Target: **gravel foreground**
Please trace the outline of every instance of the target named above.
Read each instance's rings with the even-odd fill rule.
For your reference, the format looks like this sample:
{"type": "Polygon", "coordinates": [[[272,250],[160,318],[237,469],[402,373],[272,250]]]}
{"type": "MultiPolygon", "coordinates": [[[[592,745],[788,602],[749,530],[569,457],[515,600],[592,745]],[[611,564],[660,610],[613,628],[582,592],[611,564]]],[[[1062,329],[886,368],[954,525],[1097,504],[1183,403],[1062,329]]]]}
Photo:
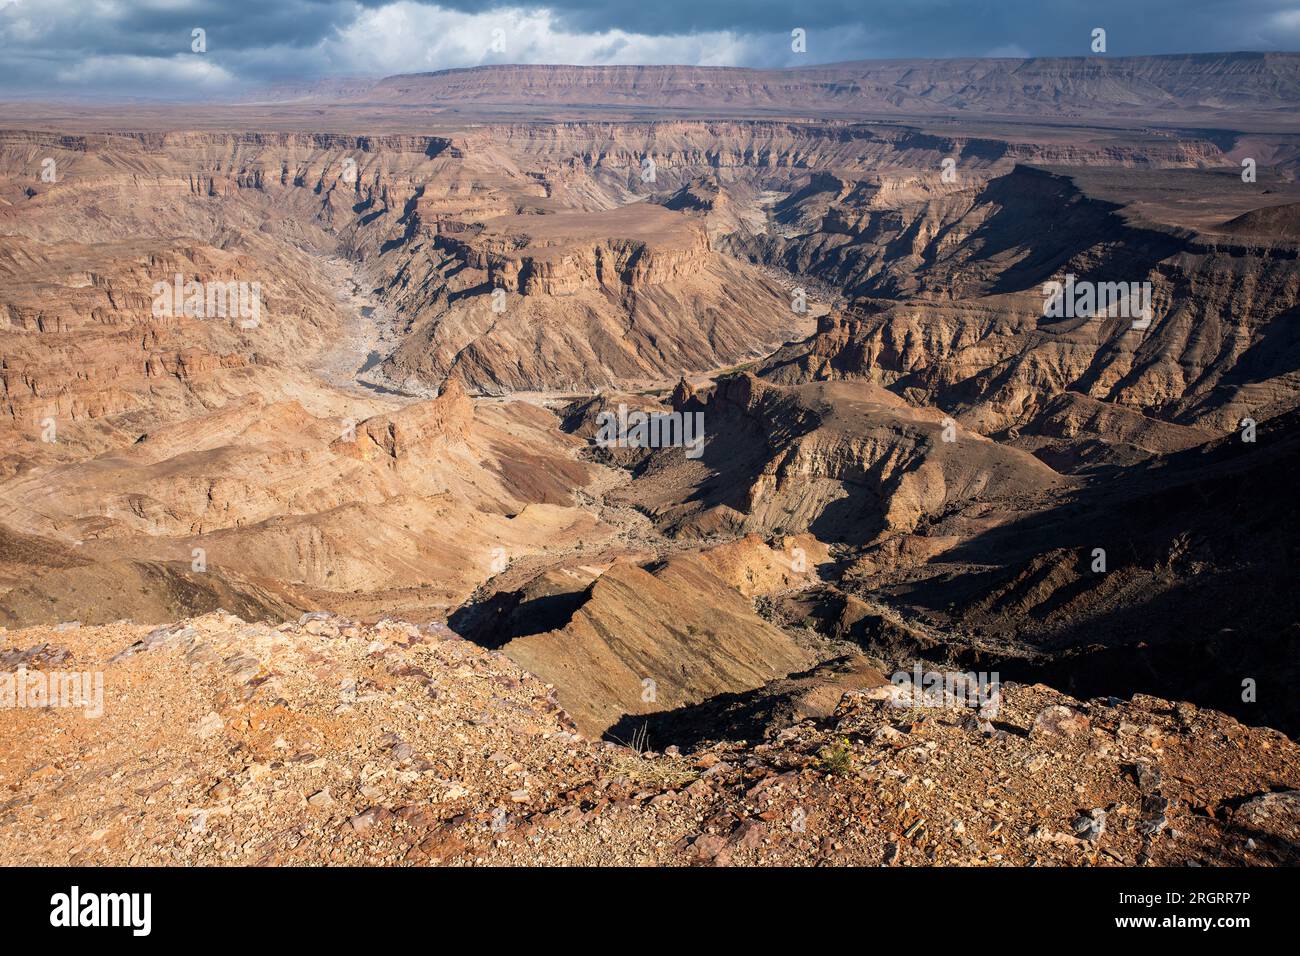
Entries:
{"type": "Polygon", "coordinates": [[[62,624],[0,633],[0,671],[33,681],[33,674],[103,673],[102,706],[34,695],[0,708],[0,863],[7,865],[962,865],[1294,865],[1300,856],[1300,751],[1285,735],[1187,704],[1142,696],[1081,702],[1040,685],[1004,684],[1000,710],[992,717],[958,706],[897,707],[890,686],[845,693],[831,718],[773,729],[765,742],[720,742],[692,752],[646,752],[580,736],[551,687],[501,655],[460,639],[443,625],[385,621],[367,627],[319,611],[277,628],[217,612],[169,626],[62,624]]]}

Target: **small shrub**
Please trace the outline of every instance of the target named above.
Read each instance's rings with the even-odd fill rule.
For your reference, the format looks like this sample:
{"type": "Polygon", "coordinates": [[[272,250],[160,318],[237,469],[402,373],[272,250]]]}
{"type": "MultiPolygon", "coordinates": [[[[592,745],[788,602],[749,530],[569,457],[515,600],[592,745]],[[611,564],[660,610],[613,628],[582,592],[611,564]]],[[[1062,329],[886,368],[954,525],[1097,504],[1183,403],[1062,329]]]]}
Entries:
{"type": "Polygon", "coordinates": [[[838,742],[830,745],[824,746],[818,751],[817,764],[828,773],[835,776],[842,776],[851,772],[854,766],[854,756],[851,744],[847,738],[843,738],[838,742]]]}

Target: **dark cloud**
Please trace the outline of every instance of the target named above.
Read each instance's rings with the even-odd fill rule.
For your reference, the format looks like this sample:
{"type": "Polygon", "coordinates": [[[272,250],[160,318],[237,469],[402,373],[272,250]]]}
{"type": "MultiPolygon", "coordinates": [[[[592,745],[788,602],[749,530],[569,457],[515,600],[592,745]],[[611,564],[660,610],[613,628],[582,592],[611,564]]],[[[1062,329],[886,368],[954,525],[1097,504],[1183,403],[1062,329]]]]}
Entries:
{"type": "Polygon", "coordinates": [[[473,14],[522,6],[543,6],[557,13],[560,24],[575,32],[600,32],[615,29],[658,36],[714,31],[787,35],[792,28],[859,28],[889,47],[870,51],[872,56],[913,57],[984,56],[990,49],[1017,46],[1036,56],[1086,55],[1092,28],[1107,28],[1113,52],[1120,55],[1260,49],[1296,49],[1300,42],[1300,29],[1280,36],[1269,19],[1278,12],[1300,11],[1297,0],[1082,0],[736,0],[554,0],[536,5],[502,0],[443,0],[439,6],[473,14]]]}
{"type": "Polygon", "coordinates": [[[521,0],[283,0],[129,0],[103,5],[76,0],[0,0],[0,95],[9,92],[124,92],[180,95],[334,73],[388,73],[509,60],[576,62],[707,62],[770,67],[858,58],[1014,55],[1086,55],[1093,27],[1107,29],[1109,55],[1238,50],[1300,49],[1300,0],[951,0],[635,0],[551,0],[542,4],[521,0]],[[509,23],[512,44],[505,56],[491,53],[481,38],[489,23],[509,23]],[[788,47],[791,29],[808,30],[808,54],[795,57],[788,47]],[[206,29],[208,49],[200,61],[190,51],[192,29],[206,29]]]}

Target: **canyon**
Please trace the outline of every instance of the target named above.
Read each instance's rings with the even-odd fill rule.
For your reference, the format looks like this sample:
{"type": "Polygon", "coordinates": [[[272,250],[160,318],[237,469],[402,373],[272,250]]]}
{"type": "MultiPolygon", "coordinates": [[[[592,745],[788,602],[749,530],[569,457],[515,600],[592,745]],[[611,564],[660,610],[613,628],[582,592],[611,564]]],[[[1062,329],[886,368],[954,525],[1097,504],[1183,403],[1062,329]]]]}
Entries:
{"type": "Polygon", "coordinates": [[[50,861],[151,862],[643,862],[1292,863],[1300,824],[1294,685],[1300,674],[1296,506],[1288,484],[1300,452],[1300,54],[1209,54],[1170,57],[861,62],[785,71],[670,67],[488,67],[270,90],[202,108],[138,103],[113,108],[28,101],[0,105],[0,652],[8,661],[106,671],[111,720],[53,741],[32,738],[33,713],[0,709],[9,859],[59,811],[86,831],[47,837],[50,861]],[[919,666],[1002,677],[1004,713],[890,706],[891,676],[919,666]],[[601,421],[619,409],[699,416],[704,447],[602,440],[601,421]],[[1119,313],[1052,313],[1049,290],[1066,280],[1148,290],[1149,323],[1119,313]],[[256,295],[256,316],[155,307],[158,282],[213,294],[234,283],[256,295]],[[166,742],[120,815],[89,809],[101,777],[142,756],[146,739],[166,742]],[[1011,806],[979,809],[989,766],[1002,760],[1020,781],[1011,806]],[[832,829],[825,841],[783,838],[794,794],[832,829]],[[149,803],[158,790],[169,808],[202,808],[212,828],[173,834],[149,803]],[[184,697],[184,720],[157,727],[132,694],[184,697]],[[246,812],[268,837],[237,852],[226,830],[246,812]],[[1110,807],[1111,835],[1099,843],[1074,824],[1094,807],[1110,807]],[[601,813],[627,833],[590,842],[601,813]],[[314,841],[336,831],[353,842],[338,856],[314,841]],[[82,789],[57,786],[75,767],[94,767],[82,789]],[[415,722],[426,707],[460,744],[415,722]],[[289,819],[314,840],[282,840],[289,819]]]}

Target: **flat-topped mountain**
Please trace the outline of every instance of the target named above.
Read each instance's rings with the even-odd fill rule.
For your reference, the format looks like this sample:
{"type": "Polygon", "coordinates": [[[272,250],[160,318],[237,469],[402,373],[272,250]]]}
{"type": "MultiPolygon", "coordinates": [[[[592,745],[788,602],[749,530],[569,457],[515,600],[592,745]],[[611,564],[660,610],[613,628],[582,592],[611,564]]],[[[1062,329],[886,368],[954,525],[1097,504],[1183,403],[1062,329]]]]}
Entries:
{"type": "Polygon", "coordinates": [[[363,92],[351,92],[351,101],[414,105],[475,104],[544,107],[573,105],[716,111],[741,110],[907,114],[969,112],[1063,117],[1173,113],[1283,109],[1300,95],[1300,55],[1282,53],[1224,53],[1129,57],[998,58],[869,60],[785,69],[645,65],[623,66],[497,65],[388,76],[363,92]]]}

